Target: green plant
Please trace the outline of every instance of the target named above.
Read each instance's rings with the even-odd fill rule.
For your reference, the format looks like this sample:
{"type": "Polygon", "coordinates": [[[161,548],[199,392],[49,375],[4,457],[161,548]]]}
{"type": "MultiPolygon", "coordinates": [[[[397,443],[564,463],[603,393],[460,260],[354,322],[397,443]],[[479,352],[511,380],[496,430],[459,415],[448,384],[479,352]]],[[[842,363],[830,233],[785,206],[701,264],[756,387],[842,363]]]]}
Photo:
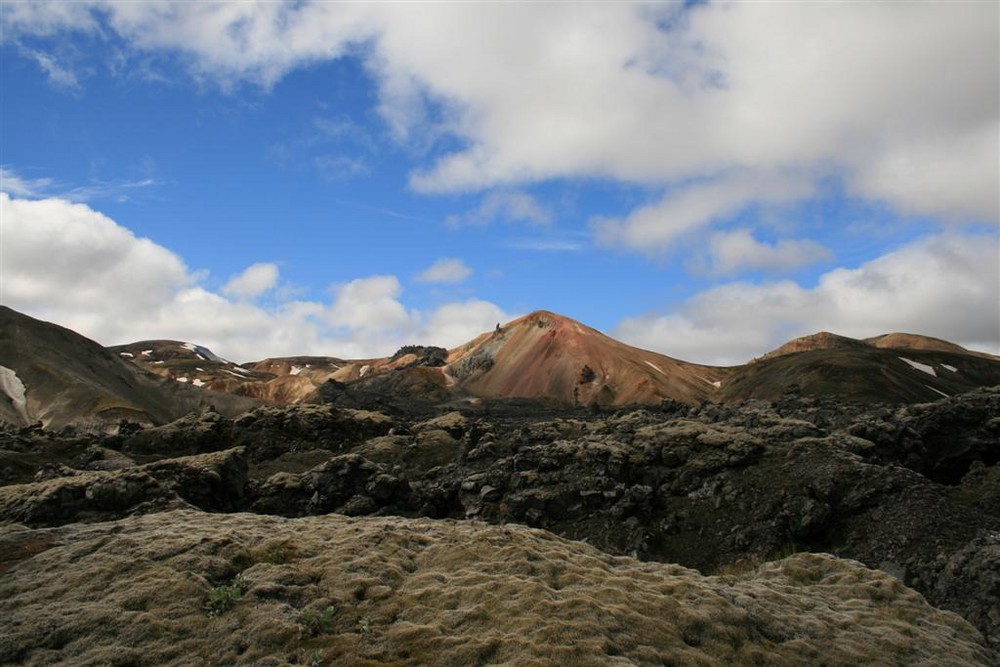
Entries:
{"type": "Polygon", "coordinates": [[[204,604],[204,608],[208,615],[212,617],[217,616],[231,609],[241,598],[246,589],[246,583],[242,575],[236,575],[233,580],[232,584],[219,586],[212,589],[209,594],[204,604]]]}
{"type": "Polygon", "coordinates": [[[320,612],[309,610],[304,611],[299,617],[299,623],[310,635],[315,636],[328,633],[332,630],[337,611],[335,606],[329,605],[320,612]]]}

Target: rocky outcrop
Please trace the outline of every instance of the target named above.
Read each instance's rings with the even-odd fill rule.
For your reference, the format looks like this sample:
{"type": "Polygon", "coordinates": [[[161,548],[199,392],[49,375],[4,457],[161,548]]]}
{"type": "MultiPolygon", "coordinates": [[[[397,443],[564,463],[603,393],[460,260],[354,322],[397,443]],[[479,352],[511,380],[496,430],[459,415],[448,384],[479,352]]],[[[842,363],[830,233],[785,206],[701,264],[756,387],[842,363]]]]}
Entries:
{"type": "Polygon", "coordinates": [[[994,457],[998,391],[983,390],[929,404],[904,407],[856,404],[787,393],[776,401],[690,407],[671,400],[645,410],[556,412],[513,402],[503,411],[470,410],[416,418],[314,406],[262,408],[236,420],[208,414],[163,427],[83,443],[37,432],[11,434],[5,447],[36,466],[40,481],[3,492],[36,513],[7,509],[7,519],[43,525],[118,517],[142,511],[146,501],[183,503],[213,511],[249,511],[291,517],[331,513],[481,520],[496,524],[524,524],[588,543],[609,553],[679,564],[706,572],[734,572],[795,552],[828,552],[881,569],[924,594],[934,604],[960,612],[1000,647],[990,558],[1000,526],[1000,469],[994,457]],[[143,483],[110,506],[85,500],[87,487],[119,478],[143,483]],[[60,514],[34,496],[51,484],[80,489],[60,514]],[[53,453],[51,465],[42,466],[46,451],[53,453]]]}
{"type": "Polygon", "coordinates": [[[168,459],[141,466],[109,471],[81,471],[54,463],[41,469],[36,481],[28,484],[0,486],[0,521],[11,521],[31,526],[52,526],[78,522],[106,521],[130,515],[193,506],[208,511],[232,511],[242,507],[247,484],[247,463],[244,449],[240,448],[196,456],[168,459]]]}
{"type": "Polygon", "coordinates": [[[487,526],[482,523],[331,516],[298,519],[176,511],[98,524],[35,531],[12,525],[0,529],[0,662],[24,664],[396,664],[466,665],[499,662],[514,664],[796,664],[985,665],[992,660],[975,629],[955,614],[939,611],[891,576],[830,555],[802,554],[724,577],[708,577],[682,567],[611,556],[592,547],[521,526],[487,526]]]}

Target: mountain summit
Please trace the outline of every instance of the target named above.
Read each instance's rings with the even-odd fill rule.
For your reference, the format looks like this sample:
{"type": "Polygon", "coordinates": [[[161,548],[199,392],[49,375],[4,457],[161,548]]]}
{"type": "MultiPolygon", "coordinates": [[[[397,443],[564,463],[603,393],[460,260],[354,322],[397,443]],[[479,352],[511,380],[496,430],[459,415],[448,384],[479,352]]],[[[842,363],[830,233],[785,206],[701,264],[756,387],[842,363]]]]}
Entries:
{"type": "Polygon", "coordinates": [[[451,351],[446,372],[472,394],[484,398],[513,397],[544,397],[568,404],[619,405],[637,403],[653,403],[669,398],[692,404],[711,399],[728,373],[726,369],[688,363],[663,355],[629,346],[571,319],[546,311],[535,311],[451,351]]]}

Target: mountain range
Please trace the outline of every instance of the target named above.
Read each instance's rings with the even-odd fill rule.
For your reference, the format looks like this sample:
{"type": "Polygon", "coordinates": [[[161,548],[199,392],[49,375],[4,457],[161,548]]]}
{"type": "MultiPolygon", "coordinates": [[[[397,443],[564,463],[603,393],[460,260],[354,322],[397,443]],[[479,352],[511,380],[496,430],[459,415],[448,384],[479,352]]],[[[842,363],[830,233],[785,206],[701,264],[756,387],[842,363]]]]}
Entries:
{"type": "Polygon", "coordinates": [[[1000,385],[1000,358],[927,336],[893,333],[861,340],[824,332],[798,338],[742,366],[718,367],[692,363],[627,345],[579,322],[547,311],[537,311],[497,327],[454,349],[420,345],[406,345],[390,357],[355,360],[314,356],[270,358],[238,365],[193,342],[149,340],[106,348],[70,330],[0,306],[0,420],[22,425],[40,423],[47,428],[115,424],[123,420],[146,424],[162,424],[189,412],[212,408],[225,414],[236,414],[259,404],[337,402],[347,406],[479,406],[520,399],[556,406],[618,406],[676,401],[688,405],[775,399],[790,391],[813,396],[832,396],[872,402],[907,403],[930,401],[983,386],[1000,385]]]}

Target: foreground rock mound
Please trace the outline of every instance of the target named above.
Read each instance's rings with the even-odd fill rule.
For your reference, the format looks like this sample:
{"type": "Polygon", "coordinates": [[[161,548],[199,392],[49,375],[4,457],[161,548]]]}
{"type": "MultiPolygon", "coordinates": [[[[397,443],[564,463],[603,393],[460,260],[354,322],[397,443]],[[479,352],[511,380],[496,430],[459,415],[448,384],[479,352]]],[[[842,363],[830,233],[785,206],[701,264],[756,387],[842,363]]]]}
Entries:
{"type": "Polygon", "coordinates": [[[739,575],[711,578],[681,567],[612,556],[540,530],[466,522],[328,516],[293,519],[242,514],[220,515],[184,510],[102,523],[33,530],[12,523],[0,530],[0,662],[34,664],[438,664],[804,664],[989,664],[977,630],[953,613],[939,611],[891,576],[828,555],[800,554],[739,575]]]}

